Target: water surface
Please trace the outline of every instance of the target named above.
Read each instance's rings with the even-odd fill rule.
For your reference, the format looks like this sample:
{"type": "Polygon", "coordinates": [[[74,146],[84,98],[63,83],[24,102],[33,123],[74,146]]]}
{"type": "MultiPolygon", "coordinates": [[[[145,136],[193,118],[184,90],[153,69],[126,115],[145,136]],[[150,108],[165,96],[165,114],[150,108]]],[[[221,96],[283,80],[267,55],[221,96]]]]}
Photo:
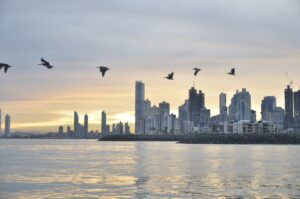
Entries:
{"type": "Polygon", "coordinates": [[[99,142],[95,140],[0,140],[0,198],[121,198],[213,198],[222,197],[293,198],[300,198],[300,146],[292,145],[197,145],[177,144],[173,142],[99,142]]]}

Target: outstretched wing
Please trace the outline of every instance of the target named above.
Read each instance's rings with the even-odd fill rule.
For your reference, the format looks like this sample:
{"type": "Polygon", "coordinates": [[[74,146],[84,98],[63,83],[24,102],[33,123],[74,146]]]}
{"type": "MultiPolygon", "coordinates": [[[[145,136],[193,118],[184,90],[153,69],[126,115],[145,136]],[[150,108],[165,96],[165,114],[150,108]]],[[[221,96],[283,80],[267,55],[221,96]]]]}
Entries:
{"type": "Polygon", "coordinates": [[[169,77],[172,79],[173,79],[174,73],[173,71],[170,75],[169,73],[169,77]]]}
{"type": "Polygon", "coordinates": [[[43,58],[41,58],[41,62],[42,62],[47,65],[49,65],[49,62],[47,61],[43,58]]]}
{"type": "Polygon", "coordinates": [[[231,71],[232,74],[235,74],[235,68],[232,68],[231,71]]]}
{"type": "Polygon", "coordinates": [[[12,67],[8,65],[6,66],[4,66],[4,72],[7,73],[9,67],[12,67]]]}

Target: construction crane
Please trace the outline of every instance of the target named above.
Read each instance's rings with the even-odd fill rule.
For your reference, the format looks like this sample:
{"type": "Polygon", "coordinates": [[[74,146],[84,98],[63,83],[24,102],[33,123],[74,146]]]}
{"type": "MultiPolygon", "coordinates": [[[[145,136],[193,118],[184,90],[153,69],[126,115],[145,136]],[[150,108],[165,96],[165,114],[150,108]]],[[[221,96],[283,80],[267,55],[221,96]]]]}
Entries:
{"type": "Polygon", "coordinates": [[[293,81],[289,76],[287,72],[285,72],[285,74],[289,82],[289,86],[291,87],[294,82],[293,81]]]}

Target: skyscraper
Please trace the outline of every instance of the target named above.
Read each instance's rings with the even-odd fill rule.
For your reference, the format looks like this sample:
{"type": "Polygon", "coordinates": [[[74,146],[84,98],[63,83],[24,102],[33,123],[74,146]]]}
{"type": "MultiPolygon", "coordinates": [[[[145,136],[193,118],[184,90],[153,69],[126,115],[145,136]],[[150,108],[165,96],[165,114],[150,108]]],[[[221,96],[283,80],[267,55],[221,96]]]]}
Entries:
{"type": "Polygon", "coordinates": [[[286,129],[293,128],[293,92],[292,88],[288,85],[284,92],[285,98],[285,117],[284,128],[286,129]]]}
{"type": "Polygon", "coordinates": [[[198,94],[197,91],[193,86],[189,91],[188,108],[188,113],[189,111],[188,117],[189,121],[191,121],[193,122],[195,126],[199,126],[198,125],[200,121],[200,110],[201,110],[205,108],[205,98],[204,94],[200,89],[198,94]]]}
{"type": "Polygon", "coordinates": [[[63,137],[63,132],[64,134],[63,130],[63,126],[59,126],[59,128],[58,133],[60,137],[63,137]]]}
{"type": "Polygon", "coordinates": [[[243,88],[241,92],[237,91],[236,90],[236,94],[232,97],[230,106],[229,107],[229,119],[233,121],[235,121],[246,120],[251,121],[251,96],[249,92],[244,88],[243,88]]]}
{"type": "Polygon", "coordinates": [[[88,134],[88,116],[89,115],[85,114],[84,119],[84,129],[83,136],[86,138],[88,134]]]}
{"type": "Polygon", "coordinates": [[[11,134],[10,129],[10,125],[11,119],[10,115],[6,114],[5,119],[5,135],[4,133],[5,137],[10,137],[11,134]]]}
{"type": "Polygon", "coordinates": [[[125,123],[124,132],[125,134],[129,134],[130,132],[130,128],[128,122],[125,123]]]}
{"type": "Polygon", "coordinates": [[[251,117],[250,121],[253,122],[257,122],[256,115],[256,111],[255,110],[251,110],[251,117]]]}
{"type": "Polygon", "coordinates": [[[220,122],[227,122],[228,120],[228,116],[226,102],[226,95],[225,93],[221,93],[219,96],[219,108],[220,114],[219,112],[220,116],[220,122]]]}
{"type": "Polygon", "coordinates": [[[166,112],[169,116],[170,112],[170,104],[164,101],[160,103],[159,104],[159,110],[161,115],[164,115],[166,112]]]}
{"type": "Polygon", "coordinates": [[[140,134],[144,133],[144,109],[145,91],[145,87],[144,83],[140,81],[136,81],[135,88],[135,130],[136,134],[140,134]]]}
{"type": "Polygon", "coordinates": [[[276,107],[274,111],[272,113],[272,121],[275,126],[276,127],[278,131],[282,131],[284,128],[284,109],[280,107],[276,107]]]}
{"type": "Polygon", "coordinates": [[[276,98],[273,96],[268,96],[264,97],[264,98],[261,103],[261,117],[262,121],[272,121],[272,112],[275,110],[276,106],[276,98]]]}
{"type": "Polygon", "coordinates": [[[106,134],[107,132],[106,126],[107,128],[106,119],[106,115],[105,111],[102,111],[101,118],[101,132],[102,134],[106,134]]]}
{"type": "Polygon", "coordinates": [[[300,129],[300,90],[296,91],[298,92],[294,92],[294,126],[296,129],[300,129]]]}
{"type": "Polygon", "coordinates": [[[75,110],[74,113],[74,132],[73,136],[76,137],[81,137],[79,135],[80,131],[79,126],[79,117],[77,112],[75,110]]]}
{"type": "Polygon", "coordinates": [[[180,107],[179,105],[178,111],[179,123],[179,128],[181,131],[182,133],[184,130],[184,122],[187,121],[188,121],[188,107],[189,109],[188,102],[190,100],[185,100],[184,105],[183,103],[180,107]]]}

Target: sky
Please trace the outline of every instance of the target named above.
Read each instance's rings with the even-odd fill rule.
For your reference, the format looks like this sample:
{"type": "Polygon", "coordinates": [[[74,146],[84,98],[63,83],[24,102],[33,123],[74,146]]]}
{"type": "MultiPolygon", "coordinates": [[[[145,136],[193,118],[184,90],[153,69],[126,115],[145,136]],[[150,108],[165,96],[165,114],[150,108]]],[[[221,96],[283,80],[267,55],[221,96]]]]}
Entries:
{"type": "Polygon", "coordinates": [[[257,111],[257,117],[260,118],[260,103],[264,96],[276,95],[278,106],[283,107],[284,102],[283,93],[288,81],[285,72],[294,80],[293,88],[298,90],[300,86],[300,0],[212,0],[208,1],[190,0],[84,0],[53,0],[49,1],[31,0],[0,0],[0,62],[14,66],[6,75],[0,70],[0,106],[3,115],[9,113],[11,117],[13,130],[42,132],[56,131],[60,125],[72,124],[74,110],[78,111],[81,123],[86,112],[89,116],[91,130],[100,129],[102,109],[107,112],[109,123],[120,121],[134,123],[134,88],[136,79],[145,82],[146,97],[156,104],[164,100],[170,103],[172,112],[176,113],[178,108],[188,96],[188,90],[194,83],[192,68],[196,66],[203,69],[195,80],[195,87],[205,93],[207,108],[211,109],[212,115],[218,114],[218,95],[222,92],[226,92],[228,106],[233,93],[246,87],[252,98],[252,108],[257,111]],[[41,57],[51,62],[54,67],[51,71],[38,65],[41,57]],[[103,79],[96,67],[103,65],[112,68],[103,79]],[[168,81],[163,78],[168,73],[175,71],[175,81],[168,81]],[[233,66],[239,75],[231,77],[226,74],[233,66]]]}

